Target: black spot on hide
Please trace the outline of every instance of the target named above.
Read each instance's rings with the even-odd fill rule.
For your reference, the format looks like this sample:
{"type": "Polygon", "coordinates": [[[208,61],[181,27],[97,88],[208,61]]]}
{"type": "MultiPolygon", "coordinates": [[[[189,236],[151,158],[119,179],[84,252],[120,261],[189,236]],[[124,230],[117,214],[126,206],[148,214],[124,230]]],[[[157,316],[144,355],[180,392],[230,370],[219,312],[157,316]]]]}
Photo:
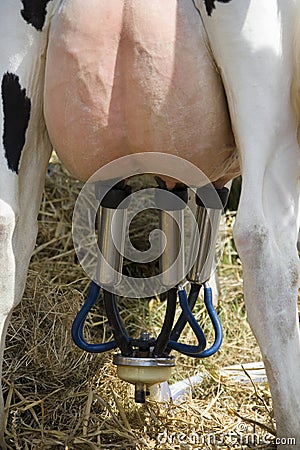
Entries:
{"type": "Polygon", "coordinates": [[[9,169],[16,173],[18,173],[19,166],[22,150],[24,146],[26,133],[30,117],[31,103],[30,99],[26,95],[26,90],[22,89],[17,75],[10,73],[5,73],[2,79],[2,88],[1,86],[4,119],[3,142],[5,152],[5,156],[7,160],[9,169]]]}
{"type": "MultiPolygon", "coordinates": [[[[232,0],[203,0],[205,1],[206,9],[208,15],[211,16],[213,9],[215,9],[215,2],[217,1],[223,3],[228,3],[232,0]]],[[[241,1],[243,0],[238,0],[241,1]]]]}
{"type": "Polygon", "coordinates": [[[23,5],[23,9],[21,11],[21,15],[28,24],[30,24],[38,30],[41,31],[44,25],[46,17],[47,11],[47,5],[50,0],[21,0],[23,5]]]}

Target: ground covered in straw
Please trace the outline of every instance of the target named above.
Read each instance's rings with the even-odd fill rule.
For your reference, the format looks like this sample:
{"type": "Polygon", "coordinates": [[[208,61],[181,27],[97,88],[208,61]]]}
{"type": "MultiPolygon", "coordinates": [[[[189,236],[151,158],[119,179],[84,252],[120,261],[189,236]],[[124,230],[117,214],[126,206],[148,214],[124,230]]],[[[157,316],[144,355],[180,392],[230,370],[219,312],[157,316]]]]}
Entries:
{"type": "MultiPolygon", "coordinates": [[[[117,378],[111,354],[99,355],[86,354],[73,344],[70,334],[72,321],[84,300],[89,282],[78,263],[72,246],[71,223],[73,206],[81,185],[67,176],[59,165],[54,163],[48,176],[39,218],[40,230],[37,244],[32,260],[24,299],[15,311],[8,333],[4,367],[4,391],[6,406],[6,438],[10,449],[155,449],[224,449],[273,448],[274,424],[269,390],[265,384],[239,383],[220,377],[220,368],[231,364],[260,361],[260,354],[247,322],[242,293],[242,270],[229,232],[225,244],[225,250],[219,270],[221,293],[218,309],[224,327],[224,343],[221,350],[209,360],[198,361],[182,356],[177,356],[177,366],[173,374],[172,382],[197,374],[204,374],[204,380],[184,402],[178,405],[156,403],[150,400],[144,405],[136,405],[132,398],[133,389],[117,378]]],[[[146,328],[156,336],[161,325],[165,304],[156,298],[144,300],[122,300],[122,316],[133,336],[146,328]]],[[[92,342],[106,340],[112,337],[100,302],[88,319],[87,333],[92,342]]],[[[133,242],[141,246],[143,229],[156,218],[141,215],[132,230],[133,242]]],[[[206,317],[201,304],[197,311],[198,320],[206,326],[206,317]]],[[[128,274],[136,274],[140,269],[127,263],[128,274]]],[[[228,214],[227,226],[234,220],[234,214],[228,214]]],[[[149,271],[158,269],[150,266],[149,271]]],[[[191,338],[187,329],[187,339],[191,338]]]]}

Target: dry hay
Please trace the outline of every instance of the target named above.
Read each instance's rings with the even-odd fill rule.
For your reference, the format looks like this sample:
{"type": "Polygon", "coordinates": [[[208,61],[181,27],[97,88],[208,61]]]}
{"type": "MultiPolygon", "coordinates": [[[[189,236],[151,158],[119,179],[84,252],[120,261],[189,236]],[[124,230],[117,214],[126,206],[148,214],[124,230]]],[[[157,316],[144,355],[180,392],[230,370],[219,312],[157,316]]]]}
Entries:
{"type": "MultiPolygon", "coordinates": [[[[116,377],[116,371],[111,362],[111,354],[95,355],[84,353],[72,343],[70,332],[72,320],[82,304],[89,282],[76,260],[72,244],[71,219],[73,206],[81,185],[67,176],[59,164],[55,163],[48,177],[40,214],[40,232],[31,265],[24,299],[15,311],[8,333],[4,367],[4,386],[7,416],[6,437],[10,449],[160,449],[275,448],[271,445],[251,443],[250,433],[262,436],[273,432],[274,427],[269,389],[265,385],[241,384],[220,378],[219,369],[230,364],[260,361],[260,354],[248,326],[243,302],[241,266],[233,246],[231,236],[227,238],[220,275],[222,293],[218,308],[224,327],[224,343],[221,350],[210,359],[199,361],[178,355],[172,382],[203,372],[206,377],[186,402],[179,405],[148,402],[144,405],[136,405],[132,398],[132,389],[116,377]],[[217,438],[227,437],[229,444],[213,445],[212,434],[217,438]],[[240,436],[249,441],[242,445],[240,436]]],[[[165,305],[156,298],[149,301],[128,300],[121,313],[125,323],[130,325],[130,332],[135,334],[145,328],[157,335],[165,305]]],[[[89,318],[88,337],[95,341],[107,340],[111,334],[100,302],[89,318]]],[[[143,228],[156,218],[141,215],[132,232],[140,242],[143,228]]],[[[129,265],[128,274],[140,269],[129,265]]],[[[234,220],[234,213],[227,217],[228,224],[234,220]]],[[[200,321],[203,310],[200,306],[198,313],[200,321]]]]}

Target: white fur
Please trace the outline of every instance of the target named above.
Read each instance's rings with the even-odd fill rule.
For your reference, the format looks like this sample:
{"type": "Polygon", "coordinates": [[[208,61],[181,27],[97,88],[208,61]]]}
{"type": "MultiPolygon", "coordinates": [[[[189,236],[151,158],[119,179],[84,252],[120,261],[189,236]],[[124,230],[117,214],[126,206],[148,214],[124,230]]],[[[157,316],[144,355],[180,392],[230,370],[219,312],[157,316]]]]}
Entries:
{"type": "Polygon", "coordinates": [[[235,136],[239,147],[242,166],[243,184],[238,214],[234,234],[237,247],[243,263],[245,300],[250,324],[259,344],[265,364],[273,401],[278,437],[295,437],[298,445],[290,447],[300,449],[300,351],[299,328],[297,305],[299,262],[296,246],[298,225],[299,177],[299,149],[297,143],[297,124],[290,97],[293,67],[293,44],[295,26],[300,17],[296,12],[296,1],[276,0],[244,0],[243,2],[233,1],[226,5],[219,4],[211,19],[203,13],[202,1],[199,5],[212,49],[225,85],[235,136]]]}
{"type": "MultiPolygon", "coordinates": [[[[299,149],[297,143],[297,122],[290,99],[293,67],[293,45],[295,34],[295,24],[300,17],[296,10],[296,0],[233,0],[227,4],[217,3],[211,18],[206,15],[202,0],[197,1],[209,38],[210,44],[225,85],[235,135],[240,151],[243,175],[243,186],[235,233],[236,244],[243,262],[245,299],[250,323],[261,349],[271,389],[279,437],[297,437],[297,445],[290,448],[300,449],[300,347],[297,302],[299,263],[296,249],[299,183],[299,149]]],[[[51,149],[43,119],[42,97],[44,78],[44,61],[47,42],[48,22],[40,33],[24,22],[20,15],[21,1],[1,1],[0,12],[0,76],[7,71],[16,72],[32,101],[32,114],[18,176],[8,170],[2,147],[0,151],[0,260],[6,269],[0,271],[0,290],[1,294],[0,313],[0,361],[2,361],[5,335],[12,309],[20,300],[23,292],[28,264],[36,235],[36,221],[46,168],[51,149]]],[[[53,12],[62,1],[54,0],[48,4],[48,10],[53,12]]],[[[3,425],[4,412],[0,404],[0,421],[3,425]]],[[[0,135],[2,136],[3,118],[0,111],[0,135]]],[[[4,449],[3,428],[1,424],[1,444],[4,449]]],[[[299,92],[296,78],[293,92],[299,92]]],[[[300,75],[299,62],[296,69],[300,75]]]]}
{"type": "MultiPolygon", "coordinates": [[[[26,136],[26,141],[21,160],[19,175],[8,170],[3,147],[0,151],[0,259],[1,263],[0,282],[1,301],[0,306],[0,361],[2,366],[5,337],[12,310],[21,299],[24,289],[29,261],[35,244],[37,229],[37,218],[44,182],[45,172],[51,151],[51,146],[48,139],[43,117],[43,95],[45,52],[47,41],[47,31],[40,33],[25,23],[20,14],[21,3],[15,0],[8,2],[2,2],[0,8],[0,68],[1,80],[4,73],[11,72],[18,75],[21,86],[26,88],[27,94],[31,99],[31,117],[26,136]]],[[[4,412],[2,394],[0,400],[0,448],[6,448],[3,436],[4,412]]],[[[3,135],[3,112],[0,108],[0,135],[3,135]]]]}

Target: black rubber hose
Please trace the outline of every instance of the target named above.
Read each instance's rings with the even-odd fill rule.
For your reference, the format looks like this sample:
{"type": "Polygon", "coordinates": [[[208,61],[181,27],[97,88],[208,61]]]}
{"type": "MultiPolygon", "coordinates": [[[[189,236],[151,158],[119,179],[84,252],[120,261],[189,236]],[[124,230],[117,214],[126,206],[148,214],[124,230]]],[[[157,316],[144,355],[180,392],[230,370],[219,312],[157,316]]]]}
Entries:
{"type": "Polygon", "coordinates": [[[197,357],[201,357],[200,355],[206,347],[206,339],[204,333],[194,316],[190,308],[188,301],[188,297],[185,290],[182,286],[179,286],[178,293],[180,305],[184,314],[198,341],[198,345],[190,345],[170,340],[169,343],[169,347],[183,354],[190,356],[197,357]]]}
{"type": "Polygon", "coordinates": [[[173,288],[168,291],[167,298],[167,305],[164,322],[160,333],[156,341],[153,352],[154,357],[158,357],[165,356],[165,352],[169,341],[173,325],[176,311],[177,293],[177,288],[173,288]]]}
{"type": "Polygon", "coordinates": [[[115,294],[112,293],[103,289],[104,299],[104,304],[108,321],[112,329],[114,336],[116,342],[123,356],[130,356],[134,353],[132,347],[130,344],[130,340],[128,335],[124,326],[118,310],[116,298],[115,294]]]}
{"type": "MultiPolygon", "coordinates": [[[[181,313],[172,331],[170,336],[170,340],[175,341],[177,342],[183,330],[187,323],[187,321],[186,316],[182,313],[181,313]]],[[[190,290],[188,298],[188,302],[191,310],[193,310],[193,309],[198,298],[201,286],[202,285],[192,284],[190,290]]],[[[167,349],[167,353],[169,354],[171,350],[170,346],[167,349]]]]}

